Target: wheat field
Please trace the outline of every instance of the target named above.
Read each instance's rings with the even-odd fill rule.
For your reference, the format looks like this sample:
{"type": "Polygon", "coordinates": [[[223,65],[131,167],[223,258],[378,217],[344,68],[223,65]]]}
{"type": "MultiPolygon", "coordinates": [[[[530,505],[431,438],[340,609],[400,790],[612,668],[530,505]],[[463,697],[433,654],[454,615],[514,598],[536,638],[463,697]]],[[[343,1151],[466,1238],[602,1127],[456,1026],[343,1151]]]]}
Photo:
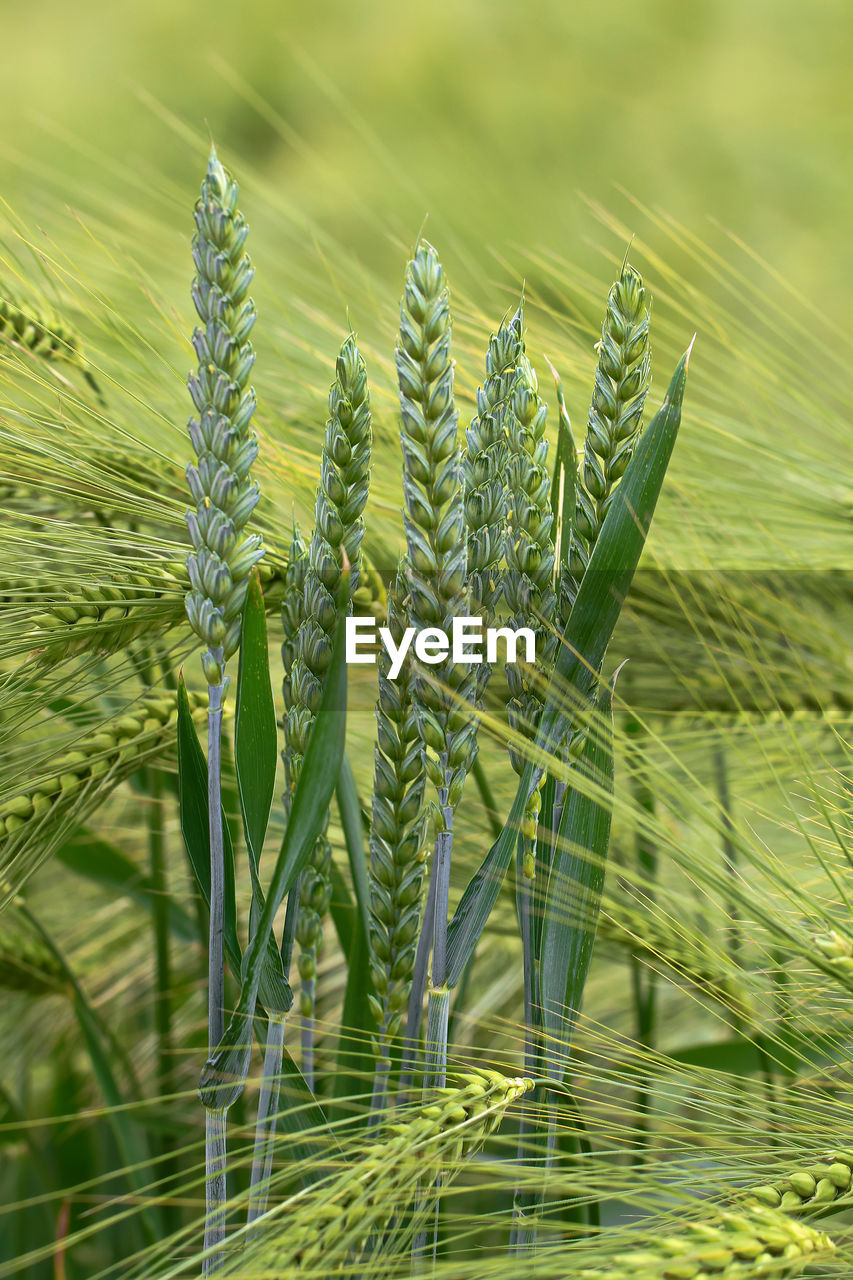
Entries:
{"type": "MultiPolygon", "coordinates": [[[[675,37],[669,4],[645,22],[613,0],[582,31],[550,4],[534,41],[502,4],[493,9],[489,58],[479,4],[466,0],[449,39],[378,3],[356,31],[342,8],[328,32],[301,13],[286,32],[260,3],[216,29],[179,90],[165,11],[99,29],[94,5],[68,47],[97,69],[91,95],[116,109],[102,124],[60,55],[65,20],[58,12],[39,60],[25,14],[14,18],[23,53],[3,93],[44,80],[44,100],[0,150],[0,689],[0,1276],[69,1279],[194,1276],[575,1276],[597,1280],[842,1276],[853,1258],[849,1038],[853,969],[851,777],[851,488],[844,178],[826,179],[836,139],[821,130],[840,82],[847,18],[823,13],[809,41],[786,3],[751,88],[754,113],[729,154],[772,156],[778,83],[803,38],[795,86],[816,86],[786,162],[774,161],[779,216],[767,227],[742,175],[717,199],[720,156],[632,168],[633,126],[576,149],[577,182],[548,152],[560,100],[540,68],[573,68],[578,86],[610,83],[611,122],[629,102],[625,48],[610,54],[611,23],[622,22],[644,67],[700,68],[682,121],[670,120],[651,78],[635,99],[679,154],[765,16],[757,0],[740,11],[719,0],[675,37]],[[440,639],[465,616],[532,637],[536,660],[468,662],[440,639]],[[349,618],[381,629],[373,662],[347,659],[349,618]],[[819,213],[797,210],[785,192],[810,163],[819,213]],[[502,91],[513,45],[521,68],[515,105],[502,91]],[[461,73],[480,52],[479,97],[461,73]],[[454,109],[471,138],[449,136],[454,109]]],[[[575,103],[571,128],[596,134],[575,103]]]]}

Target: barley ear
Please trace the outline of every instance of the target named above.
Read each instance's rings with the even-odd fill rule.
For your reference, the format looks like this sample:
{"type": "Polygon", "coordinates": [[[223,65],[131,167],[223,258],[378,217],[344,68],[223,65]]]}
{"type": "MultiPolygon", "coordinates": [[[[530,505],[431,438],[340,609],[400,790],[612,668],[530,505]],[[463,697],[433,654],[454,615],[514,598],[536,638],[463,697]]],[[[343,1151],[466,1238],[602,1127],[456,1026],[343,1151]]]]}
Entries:
{"type": "Polygon", "coordinates": [[[508,1108],[532,1088],[534,1082],[525,1078],[506,1078],[496,1072],[478,1070],[459,1074],[448,1087],[433,1092],[425,1104],[384,1129],[377,1140],[364,1145],[328,1181],[294,1199],[285,1230],[271,1234],[239,1257],[239,1274],[243,1277],[281,1275],[298,1277],[346,1273],[383,1264],[403,1252],[428,1211],[430,1187],[448,1184],[501,1121],[508,1108]],[[383,1240],[381,1260],[375,1251],[379,1240],[383,1240]]]}
{"type": "Polygon", "coordinates": [[[82,342],[69,323],[55,311],[44,311],[28,306],[8,295],[0,297],[0,337],[29,351],[35,358],[50,363],[62,362],[78,370],[99,399],[103,402],[101,391],[83,352],[82,342]]]}
{"type": "Polygon", "coordinates": [[[748,1280],[752,1277],[771,1276],[778,1280],[798,1275],[807,1267],[832,1254],[836,1247],[827,1235],[772,1209],[751,1205],[736,1213],[722,1212],[714,1219],[693,1223],[679,1233],[649,1237],[632,1250],[614,1255],[607,1264],[591,1269],[579,1269],[575,1274],[582,1280],[658,1280],[662,1277],[688,1277],[692,1280],[748,1280]]]}
{"type": "Polygon", "coordinates": [[[780,1180],[751,1190],[750,1195],[763,1205],[779,1209],[786,1213],[799,1214],[822,1209],[848,1199],[853,1191],[853,1152],[831,1152],[824,1160],[796,1169],[780,1180]]]}

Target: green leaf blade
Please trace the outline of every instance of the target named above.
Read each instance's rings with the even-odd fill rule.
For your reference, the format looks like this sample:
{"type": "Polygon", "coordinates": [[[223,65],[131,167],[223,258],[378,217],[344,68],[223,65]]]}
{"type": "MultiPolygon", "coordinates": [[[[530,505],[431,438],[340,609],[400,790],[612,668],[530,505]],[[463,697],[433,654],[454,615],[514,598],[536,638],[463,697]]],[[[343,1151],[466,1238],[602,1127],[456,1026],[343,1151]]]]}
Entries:
{"type": "Polygon", "coordinates": [[[259,864],[274,794],[278,752],[276,717],[270,677],[266,622],[263,597],[258,571],[255,567],[250,578],[243,615],[237,687],[234,750],[239,797],[247,846],[255,871],[259,864]]]}
{"type": "MultiPolygon", "coordinates": [[[[178,685],[178,715],[177,719],[179,802],[181,828],[187,851],[197,882],[206,903],[210,907],[210,850],[208,798],[208,773],[207,764],[196,734],[184,679],[181,674],[178,685]]],[[[241,964],[241,951],[236,930],[236,898],[233,848],[224,812],[222,816],[225,872],[224,934],[225,945],[232,971],[239,976],[241,964]]]]}
{"type": "Polygon", "coordinates": [[[598,701],[598,713],[591,727],[576,773],[598,792],[571,786],[565,800],[552,867],[548,881],[543,917],[540,962],[543,1016],[549,1076],[562,1080],[568,1056],[571,1034],[578,1015],[591,960],[600,909],[610,837],[614,775],[612,689],[605,686],[598,701]]]}
{"type": "MultiPolygon", "coordinates": [[[[240,999],[221,1042],[208,1059],[202,1071],[198,1092],[205,1107],[228,1109],[241,1094],[249,1065],[251,1049],[251,1024],[262,975],[264,953],[270,943],[273,921],[286,893],[292,888],[309,858],[324,821],[334,791],[344,753],[346,721],[347,672],[345,660],[344,627],[339,620],[321,700],[293,797],[288,823],[260,917],[246,954],[240,999]]],[[[348,587],[348,574],[342,575],[342,594],[348,587]]]]}

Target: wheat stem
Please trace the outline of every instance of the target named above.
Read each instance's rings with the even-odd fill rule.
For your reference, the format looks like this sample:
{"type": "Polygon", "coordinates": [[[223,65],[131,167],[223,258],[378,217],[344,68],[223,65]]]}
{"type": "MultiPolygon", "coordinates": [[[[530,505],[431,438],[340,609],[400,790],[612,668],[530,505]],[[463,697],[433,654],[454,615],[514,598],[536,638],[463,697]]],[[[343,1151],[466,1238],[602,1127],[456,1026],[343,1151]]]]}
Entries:
{"type": "Polygon", "coordinates": [[[285,1028],[285,1017],[270,1017],[268,1024],[261,1088],[259,1097],[250,1184],[250,1198],[247,1222],[251,1224],[266,1211],[275,1142],[275,1119],[278,1109],[285,1028]]]}

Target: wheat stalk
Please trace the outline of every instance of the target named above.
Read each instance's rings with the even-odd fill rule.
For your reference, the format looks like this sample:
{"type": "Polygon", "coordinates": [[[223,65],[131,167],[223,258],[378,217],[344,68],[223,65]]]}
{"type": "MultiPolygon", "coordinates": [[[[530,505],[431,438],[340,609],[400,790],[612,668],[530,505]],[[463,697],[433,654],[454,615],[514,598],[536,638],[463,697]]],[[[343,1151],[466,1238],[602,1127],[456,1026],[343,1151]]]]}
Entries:
{"type": "MultiPolygon", "coordinates": [[[[185,515],[193,548],[186,561],[192,587],[186,598],[187,615],[194,631],[207,646],[201,658],[209,689],[208,738],[208,795],[210,852],[210,913],[208,1042],[212,1054],[224,1034],[224,870],[220,764],[222,703],[226,687],[225,665],[239,645],[243,606],[252,568],[264,555],[259,535],[243,533],[260,495],[250,473],[259,448],[250,426],[256,401],[248,382],[255,358],[249,337],[255,322],[255,307],[247,292],[254,274],[244,248],[249,226],[237,208],[238,188],[212,150],[195,213],[193,257],[197,273],[191,293],[202,327],[195,328],[192,341],[198,358],[198,373],[189,375],[188,387],[199,418],[190,418],[188,430],[199,461],[187,467],[187,479],[196,507],[185,515]]],[[[220,1246],[225,1234],[225,1110],[206,1108],[207,1212],[205,1226],[205,1247],[220,1246]]],[[[215,1251],[205,1262],[205,1275],[217,1270],[221,1260],[215,1251]]]]}
{"type": "MultiPolygon", "coordinates": [[[[454,618],[468,613],[465,513],[450,351],[451,329],[449,295],[438,256],[433,246],[421,241],[407,267],[396,359],[401,415],[400,439],[403,457],[404,520],[407,548],[405,564],[411,624],[420,632],[433,627],[448,635],[454,618]]],[[[426,769],[437,793],[436,832],[431,878],[435,879],[430,1001],[436,1024],[427,1032],[435,1047],[435,1068],[429,1083],[443,1084],[447,1031],[446,942],[454,815],[474,753],[477,723],[468,706],[476,701],[477,681],[473,666],[455,666],[449,657],[432,667],[415,664],[415,705],[417,726],[424,746],[426,769]]],[[[420,1024],[419,992],[412,990],[412,1017],[406,1021],[409,1053],[420,1024]]]]}
{"type": "MultiPolygon", "coordinates": [[[[302,614],[295,642],[295,656],[288,675],[291,706],[287,713],[287,727],[289,786],[296,784],[320,699],[338,612],[337,594],[344,567],[350,567],[348,611],[360,577],[363,513],[368,494],[372,435],[366,368],[352,334],[345,339],[336,362],[336,376],[329,393],[329,412],[321,463],[321,477],[315,501],[315,527],[308,553],[302,596],[302,614]]],[[[331,897],[331,848],[324,828],[300,877],[296,938],[300,948],[298,963],[302,985],[303,1075],[313,1088],[313,1028],[317,953],[322,943],[323,923],[331,897]]]]}

